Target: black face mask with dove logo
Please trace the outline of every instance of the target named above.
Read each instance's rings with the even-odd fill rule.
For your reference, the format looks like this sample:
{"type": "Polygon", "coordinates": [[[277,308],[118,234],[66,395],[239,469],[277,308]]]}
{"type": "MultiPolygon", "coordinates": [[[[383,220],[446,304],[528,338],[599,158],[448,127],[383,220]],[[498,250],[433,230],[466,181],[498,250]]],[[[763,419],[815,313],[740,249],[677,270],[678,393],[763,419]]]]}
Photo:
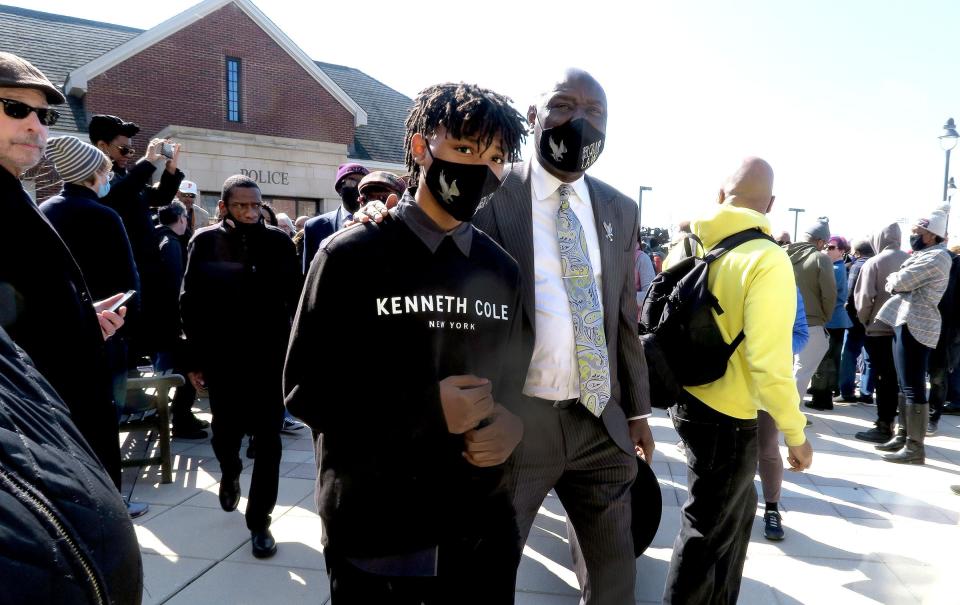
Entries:
{"type": "Polygon", "coordinates": [[[542,159],[561,171],[566,172],[582,172],[587,170],[598,158],[603,149],[605,141],[605,134],[594,127],[586,119],[580,118],[565,122],[555,127],[542,130],[539,148],[542,159]]]}
{"type": "Polygon", "coordinates": [[[428,189],[443,209],[455,219],[462,222],[469,222],[484,199],[495,192],[500,186],[501,182],[486,164],[467,164],[452,162],[434,157],[428,145],[427,149],[433,159],[430,167],[425,174],[425,182],[428,189]]]}

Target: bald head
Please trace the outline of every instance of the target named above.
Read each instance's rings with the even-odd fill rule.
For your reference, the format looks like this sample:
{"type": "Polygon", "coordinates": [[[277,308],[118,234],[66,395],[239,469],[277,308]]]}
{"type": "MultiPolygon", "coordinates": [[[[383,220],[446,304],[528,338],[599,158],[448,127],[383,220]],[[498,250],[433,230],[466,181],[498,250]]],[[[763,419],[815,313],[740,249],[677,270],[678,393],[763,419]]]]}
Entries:
{"type": "Polygon", "coordinates": [[[773,169],[765,160],[755,157],[750,157],[745,159],[736,172],[730,176],[720,195],[720,203],[728,202],[735,206],[751,209],[765,214],[770,211],[774,198],[772,193],[773,181],[773,169]]]}
{"type": "Polygon", "coordinates": [[[553,85],[541,95],[541,106],[545,104],[554,93],[561,91],[569,91],[572,89],[587,89],[592,95],[606,103],[606,95],[604,90],[600,83],[587,71],[577,68],[566,68],[556,75],[553,85]]]}

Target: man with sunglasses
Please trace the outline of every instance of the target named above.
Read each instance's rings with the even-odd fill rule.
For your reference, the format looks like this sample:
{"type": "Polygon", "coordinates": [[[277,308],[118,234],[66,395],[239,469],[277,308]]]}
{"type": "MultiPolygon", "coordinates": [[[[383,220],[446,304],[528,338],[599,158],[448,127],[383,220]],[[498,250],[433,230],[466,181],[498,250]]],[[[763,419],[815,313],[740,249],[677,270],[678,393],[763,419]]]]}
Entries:
{"type": "Polygon", "coordinates": [[[111,115],[94,115],[89,126],[89,135],[92,144],[106,153],[113,162],[114,177],[108,194],[100,201],[120,214],[128,234],[141,280],[141,315],[131,334],[131,354],[136,355],[156,353],[157,335],[153,329],[157,322],[157,291],[161,288],[162,273],[158,238],[155,232],[152,208],[168,204],[175,196],[185,175],[177,168],[179,145],[173,144],[173,157],[168,159],[157,186],[151,186],[151,180],[155,171],[154,163],[162,157],[160,152],[165,139],[152,139],[143,157],[133,164],[132,158],[137,154],[130,141],[140,130],[138,125],[111,115]]]}
{"type": "Polygon", "coordinates": [[[61,115],[48,105],[64,103],[64,96],[40,71],[20,57],[7,53],[0,53],[0,160],[0,205],[4,212],[4,220],[0,222],[0,325],[32,359],[35,366],[53,386],[69,407],[72,419],[119,489],[120,483],[120,455],[117,437],[117,419],[103,343],[123,325],[124,307],[116,313],[107,310],[122,294],[99,302],[93,301],[81,272],[67,246],[22,187],[20,175],[40,162],[51,127],[61,115]]]}
{"type": "Polygon", "coordinates": [[[187,212],[187,229],[185,233],[185,242],[188,242],[193,233],[201,228],[210,225],[210,214],[201,206],[196,204],[200,195],[196,182],[185,180],[181,182],[177,195],[177,199],[185,205],[187,212]]]}

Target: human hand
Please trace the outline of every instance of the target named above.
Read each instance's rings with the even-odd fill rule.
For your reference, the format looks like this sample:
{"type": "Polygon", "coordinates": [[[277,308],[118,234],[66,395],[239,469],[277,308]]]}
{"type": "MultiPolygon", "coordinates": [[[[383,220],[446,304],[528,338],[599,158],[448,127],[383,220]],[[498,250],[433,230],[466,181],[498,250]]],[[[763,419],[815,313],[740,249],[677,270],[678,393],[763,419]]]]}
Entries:
{"type": "Polygon", "coordinates": [[[480,467],[496,466],[505,462],[519,443],[523,435],[524,428],[521,419],[499,404],[494,404],[494,409],[490,424],[478,429],[473,429],[465,433],[465,450],[462,455],[470,464],[480,467]]]}
{"type": "Polygon", "coordinates": [[[126,311],[126,306],[121,306],[115,311],[109,311],[110,307],[124,296],[123,291],[93,304],[100,327],[103,339],[105,341],[114,335],[124,324],[124,319],[126,311]]]}
{"type": "Polygon", "coordinates": [[[378,200],[374,200],[369,202],[360,208],[354,215],[353,220],[345,223],[345,226],[350,226],[354,224],[362,224],[372,222],[381,223],[389,214],[389,210],[398,204],[399,199],[396,194],[390,194],[385,203],[378,200]]]}
{"type": "Polygon", "coordinates": [[[788,450],[787,461],[790,466],[790,470],[796,472],[801,472],[809,468],[812,465],[813,449],[808,439],[802,445],[796,446],[788,446],[788,450]]]}
{"type": "Polygon", "coordinates": [[[440,396],[442,407],[448,430],[451,434],[462,434],[474,428],[484,419],[490,416],[493,412],[494,404],[491,393],[492,389],[489,380],[471,375],[454,375],[440,381],[440,396]]]}
{"type": "Polygon", "coordinates": [[[647,419],[643,418],[628,421],[629,430],[631,442],[635,445],[635,451],[647,464],[651,464],[655,446],[655,442],[650,428],[647,419]]]}
{"type": "Polygon", "coordinates": [[[190,382],[193,386],[196,391],[202,391],[206,389],[206,384],[204,376],[201,371],[188,371],[187,376],[190,382]]]}
{"type": "Polygon", "coordinates": [[[155,138],[150,141],[145,152],[144,158],[149,162],[154,163],[161,157],[160,151],[161,147],[166,141],[163,139],[155,138]]]}

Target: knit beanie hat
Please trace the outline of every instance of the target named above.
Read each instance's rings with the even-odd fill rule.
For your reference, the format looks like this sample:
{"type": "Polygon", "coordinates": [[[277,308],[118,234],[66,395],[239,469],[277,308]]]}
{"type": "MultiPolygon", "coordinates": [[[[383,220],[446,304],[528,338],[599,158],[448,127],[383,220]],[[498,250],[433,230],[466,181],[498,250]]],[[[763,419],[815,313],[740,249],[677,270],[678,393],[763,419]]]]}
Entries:
{"type": "Polygon", "coordinates": [[[947,221],[950,207],[944,204],[939,206],[932,212],[925,216],[918,218],[915,225],[925,229],[942,238],[946,237],[947,221]]]}
{"type": "Polygon", "coordinates": [[[86,180],[99,170],[105,161],[109,161],[109,157],[99,149],[72,136],[64,136],[49,139],[47,143],[46,155],[52,161],[59,176],[67,183],[79,183],[86,180]]]}
{"type": "Polygon", "coordinates": [[[816,222],[804,231],[805,234],[816,240],[828,241],[831,235],[829,223],[829,219],[826,217],[819,217],[816,222]]]}
{"type": "Polygon", "coordinates": [[[343,180],[348,176],[355,174],[359,175],[362,177],[369,174],[369,170],[363,166],[357,163],[347,163],[339,166],[335,179],[335,191],[339,194],[343,180]]]}

